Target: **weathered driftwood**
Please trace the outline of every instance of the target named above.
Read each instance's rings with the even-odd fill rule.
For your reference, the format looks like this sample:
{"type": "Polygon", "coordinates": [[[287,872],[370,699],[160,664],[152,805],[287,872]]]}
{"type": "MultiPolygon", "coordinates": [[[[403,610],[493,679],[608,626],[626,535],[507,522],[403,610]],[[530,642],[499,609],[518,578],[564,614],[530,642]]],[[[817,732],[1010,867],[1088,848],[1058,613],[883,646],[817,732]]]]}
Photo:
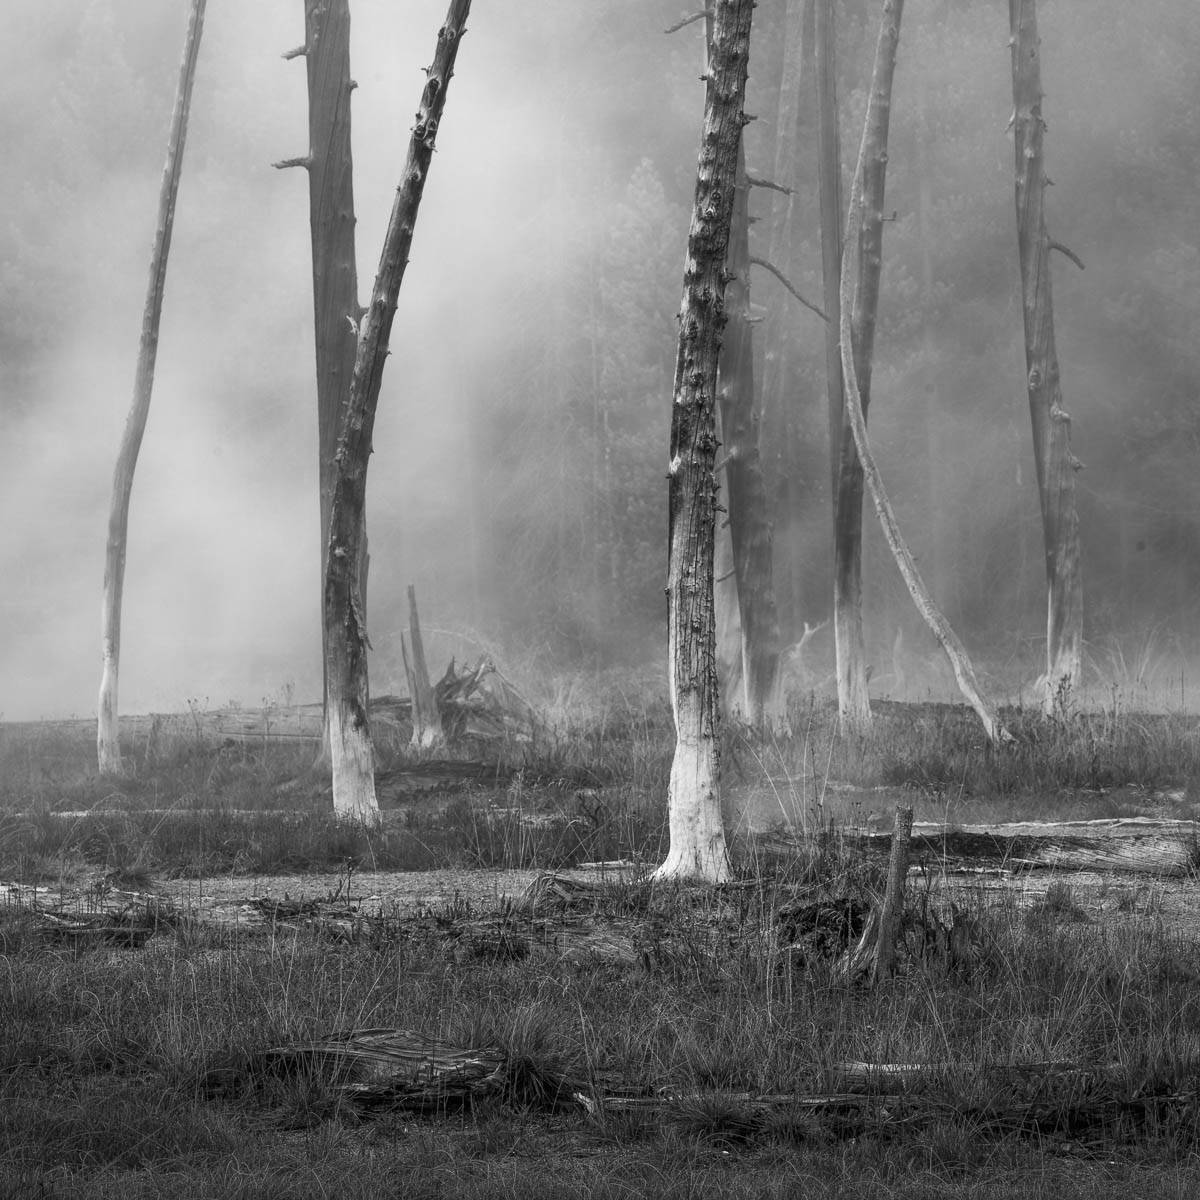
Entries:
{"type": "Polygon", "coordinates": [[[259,1090],[273,1080],[297,1078],[323,1082],[339,1091],[346,1100],[368,1106],[387,1104],[400,1108],[420,1110],[446,1108],[482,1098],[500,1090],[507,1057],[498,1047],[462,1048],[406,1029],[365,1029],[333,1034],[326,1038],[274,1047],[211,1065],[201,1082],[208,1095],[259,1090]]]}

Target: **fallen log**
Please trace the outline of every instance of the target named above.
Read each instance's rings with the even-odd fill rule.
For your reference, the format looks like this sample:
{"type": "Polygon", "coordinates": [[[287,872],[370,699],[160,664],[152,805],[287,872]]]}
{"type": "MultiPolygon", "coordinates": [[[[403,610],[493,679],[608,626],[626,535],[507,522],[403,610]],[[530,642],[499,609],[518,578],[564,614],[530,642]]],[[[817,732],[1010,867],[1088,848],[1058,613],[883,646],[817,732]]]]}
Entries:
{"type": "Polygon", "coordinates": [[[709,1137],[771,1135],[778,1116],[791,1114],[822,1123],[829,1134],[845,1139],[867,1132],[944,1126],[949,1117],[965,1121],[981,1136],[1054,1136],[1095,1142],[1138,1138],[1145,1129],[1194,1118],[1197,1100],[1194,1082],[1165,1076],[1135,1080],[1119,1065],[1084,1066],[1067,1062],[1015,1064],[834,1063],[826,1073],[829,1090],[776,1093],[684,1090],[674,1086],[628,1085],[612,1073],[578,1069],[564,1059],[508,1051],[500,1045],[460,1046],[407,1029],[368,1029],[347,1031],[215,1060],[200,1074],[200,1089],[209,1099],[260,1094],[271,1097],[271,1084],[290,1080],[323,1085],[334,1095],[364,1111],[448,1112],[494,1098],[540,1111],[580,1110],[602,1125],[608,1115],[625,1112],[680,1125],[701,1124],[709,1137]]]}
{"type": "MultiPolygon", "coordinates": [[[[912,825],[909,861],[924,869],[977,870],[984,865],[1014,872],[1051,869],[1065,871],[1127,872],[1177,877],[1193,873],[1200,864],[1200,844],[1196,822],[1138,817],[1069,822],[1029,822],[955,826],[923,822],[912,825]]],[[[841,834],[845,847],[883,858],[890,850],[892,833],[846,830],[841,834]]],[[[783,831],[761,835],[761,846],[792,847],[804,843],[804,835],[783,831]]]]}

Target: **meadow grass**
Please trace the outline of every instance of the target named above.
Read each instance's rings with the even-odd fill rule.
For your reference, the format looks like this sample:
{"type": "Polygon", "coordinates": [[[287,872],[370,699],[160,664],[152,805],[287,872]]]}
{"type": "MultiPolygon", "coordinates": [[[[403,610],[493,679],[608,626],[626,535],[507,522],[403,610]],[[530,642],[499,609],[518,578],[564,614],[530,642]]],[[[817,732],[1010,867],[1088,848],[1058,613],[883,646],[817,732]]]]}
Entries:
{"type": "Polygon", "coordinates": [[[988,1124],[1014,1097],[997,1094],[989,1069],[1049,1059],[1116,1069],[1118,1094],[1134,1095],[1149,1080],[1175,1090],[1194,1085],[1200,1046],[1200,944],[1142,915],[1109,929],[1065,919],[1061,901],[1032,919],[1007,906],[976,909],[981,952],[968,971],[931,958],[874,991],[840,982],[826,963],[792,969],[763,937],[782,894],[767,884],[735,900],[674,889],[613,889],[590,918],[637,919],[644,938],[674,947],[630,963],[571,965],[549,950],[520,958],[464,953],[443,931],[464,916],[447,910],[439,921],[382,923],[361,943],[333,945],[318,932],[227,931],[181,924],[163,929],[142,951],[70,954],[50,948],[6,915],[0,998],[0,1182],[31,1195],[383,1195],[403,1174],[406,1195],[638,1195],[656,1179],[664,1195],[863,1195],[1095,1195],[1120,1184],[1140,1195],[1184,1195],[1200,1181],[1195,1104],[1154,1128],[1141,1124],[1103,1144],[1065,1129],[1021,1132],[988,1124]],[[257,1049],[352,1027],[417,1028],[453,1044],[488,1045],[582,1078],[616,1080],[628,1087],[717,1094],[676,1105],[657,1121],[635,1114],[541,1113],[501,1099],[435,1118],[394,1112],[367,1117],[319,1079],[299,1080],[253,1096],[206,1096],[201,1085],[208,1067],[257,1049]],[[822,1092],[836,1063],[848,1061],[923,1063],[934,1069],[936,1121],[895,1118],[860,1121],[784,1109],[761,1120],[721,1094],[822,1092]]]}
{"type": "MultiPolygon", "coordinates": [[[[778,948],[773,914],[796,896],[875,894],[880,866],[854,856],[832,830],[834,783],[909,798],[924,816],[1109,816],[1168,789],[1185,800],[1199,771],[1194,719],[1110,710],[1049,722],[1009,712],[1014,744],[990,749],[969,713],[943,706],[881,706],[871,733],[841,734],[827,705],[797,703],[785,733],[726,727],[722,747],[729,776],[792,788],[820,808],[806,844],[772,858],[739,844],[739,886],[719,893],[640,886],[616,888],[580,920],[625,931],[639,949],[632,959],[580,964],[542,948],[523,956],[471,952],[443,932],[473,915],[449,910],[422,923],[382,916],[360,940],[333,942],[319,931],[217,929],[175,913],[141,950],[70,952],[43,942],[28,912],[0,908],[0,1196],[395,1196],[488,1196],[1005,1196],[1194,1195],[1200,1186],[1195,1104],[1106,1141],[998,1126],[987,1114],[1015,1098],[998,1093],[992,1068],[1054,1059],[1115,1071],[1119,1096],[1146,1086],[1195,1091],[1200,1045],[1200,944],[1136,905],[1103,923],[1091,920],[1065,882],[1028,911],[978,897],[968,902],[976,949],[968,963],[912,958],[897,978],[874,990],[847,984],[823,961],[799,964],[778,948]],[[513,1095],[442,1117],[361,1113],[333,1087],[312,1079],[267,1095],[208,1097],[198,1083],[211,1064],[270,1045],[360,1026],[403,1026],[469,1045],[493,1042],[535,1063],[636,1088],[707,1094],[662,1115],[547,1113],[513,1095]],[[726,1095],[813,1092],[828,1087],[834,1063],[854,1061],[925,1063],[935,1070],[939,1121],[860,1122],[784,1110],[765,1119],[726,1095]]],[[[113,881],[147,888],[157,876],[343,868],[554,867],[607,858],[661,859],[672,741],[666,705],[613,702],[573,724],[564,720],[535,746],[508,747],[491,781],[464,782],[436,803],[385,790],[385,827],[369,834],[332,821],[325,777],[311,770],[311,746],[263,742],[213,745],[185,723],[152,747],[129,745],[132,774],[117,782],[95,778],[91,732],[0,726],[0,879],[63,880],[102,868],[113,881]]],[[[381,780],[410,766],[399,738],[381,748],[381,780]]]]}

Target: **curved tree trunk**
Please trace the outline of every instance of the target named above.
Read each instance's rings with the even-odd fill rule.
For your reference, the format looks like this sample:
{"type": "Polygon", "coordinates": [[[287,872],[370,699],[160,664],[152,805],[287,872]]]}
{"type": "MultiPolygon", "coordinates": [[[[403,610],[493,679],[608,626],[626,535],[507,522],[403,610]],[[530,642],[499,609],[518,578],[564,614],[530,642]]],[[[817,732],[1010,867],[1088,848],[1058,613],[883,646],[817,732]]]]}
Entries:
{"type": "MultiPolygon", "coordinates": [[[[845,422],[845,400],[840,347],[840,299],[843,250],[841,160],[836,86],[834,0],[818,0],[815,15],[815,44],[819,121],[819,186],[824,304],[827,317],[825,340],[833,506],[834,580],[833,617],[839,714],[842,722],[861,727],[871,720],[862,614],[862,586],[861,567],[863,474],[851,431],[845,422]]],[[[866,355],[859,359],[866,371],[862,410],[869,405],[870,346],[873,341],[874,307],[878,294],[878,270],[875,271],[866,355]]],[[[856,329],[861,331],[866,312],[866,296],[855,313],[856,329]]],[[[865,291],[860,277],[858,293],[865,291]]]]}
{"type": "Polygon", "coordinates": [[[118,689],[122,603],[130,502],[133,477],[149,414],[168,259],[194,80],[203,27],[206,0],[193,0],[179,77],[160,195],[158,217],[141,333],[133,399],[115,466],[108,529],[102,607],[102,677],[99,690],[97,739],[98,767],[101,774],[119,773],[122,769],[119,735],[118,689]]]}
{"type": "Polygon", "coordinates": [[[359,587],[362,522],[368,461],[378,400],[392,323],[412,240],[413,232],[455,61],[471,0],[453,0],[439,34],[433,64],[429,67],[387,229],[371,300],[361,325],[352,380],[338,441],[324,592],[324,628],[329,647],[329,715],[334,809],[339,818],[377,825],[380,818],[374,783],[373,751],[368,720],[367,635],[359,587]]]}
{"type": "Polygon", "coordinates": [[[1043,529],[1047,583],[1047,669],[1041,681],[1043,707],[1048,716],[1061,709],[1080,683],[1083,611],[1078,523],[1074,474],[1080,465],[1070,449],[1071,418],[1063,408],[1059,366],[1056,350],[1050,266],[1051,243],[1045,225],[1042,97],[1036,0],[1010,0],[1017,224],[1022,289],[1027,372],[1026,384],[1030,408],[1043,529]]]}
{"type": "MultiPolygon", "coordinates": [[[[997,722],[981,696],[973,667],[960,642],[931,599],[900,531],[870,451],[858,380],[858,365],[862,354],[850,312],[863,308],[851,292],[850,280],[854,254],[875,256],[874,281],[877,297],[882,245],[882,179],[871,185],[872,174],[886,170],[888,117],[903,0],[885,0],[862,142],[851,190],[847,234],[841,270],[840,313],[841,354],[846,396],[846,416],[886,540],[919,612],[945,651],[963,695],[976,711],[991,742],[1009,739],[1008,733],[997,722]],[[873,223],[878,228],[872,234],[864,233],[864,227],[873,223]]],[[[861,289],[865,269],[860,261],[857,271],[861,289]]]]}
{"type": "Polygon", "coordinates": [[[741,138],[753,0],[716,0],[694,204],[687,246],[673,394],[669,486],[668,641],[671,698],[677,737],[668,795],[670,843],[667,859],[654,874],[658,879],[700,878],[716,882],[728,877],[729,867],[719,793],[718,719],[713,588],[713,555],[716,507],[715,453],[716,449],[715,403],[730,233],[738,151],[741,138]]]}

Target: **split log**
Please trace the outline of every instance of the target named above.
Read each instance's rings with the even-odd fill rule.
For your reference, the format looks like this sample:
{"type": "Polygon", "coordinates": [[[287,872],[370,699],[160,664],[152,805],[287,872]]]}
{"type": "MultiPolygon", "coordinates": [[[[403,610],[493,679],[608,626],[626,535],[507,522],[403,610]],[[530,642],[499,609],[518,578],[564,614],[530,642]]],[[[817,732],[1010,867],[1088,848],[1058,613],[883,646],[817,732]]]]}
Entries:
{"type": "Polygon", "coordinates": [[[402,633],[401,638],[402,655],[412,703],[412,731],[411,744],[414,749],[428,750],[443,746],[446,740],[441,713],[429,676],[424,649],[414,585],[409,585],[407,590],[409,605],[409,632],[412,650],[410,663],[409,652],[402,633]]]}

